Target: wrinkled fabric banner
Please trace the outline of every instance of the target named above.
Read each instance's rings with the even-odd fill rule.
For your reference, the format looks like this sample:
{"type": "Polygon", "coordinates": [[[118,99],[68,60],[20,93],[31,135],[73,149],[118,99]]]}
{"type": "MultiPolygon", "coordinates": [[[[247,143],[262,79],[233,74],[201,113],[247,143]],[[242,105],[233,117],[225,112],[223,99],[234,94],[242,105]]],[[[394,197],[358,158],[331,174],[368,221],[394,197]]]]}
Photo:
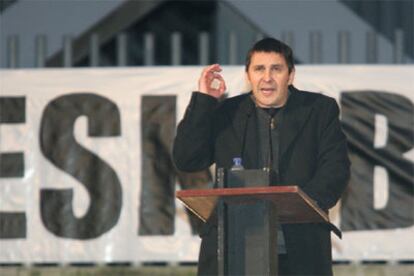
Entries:
{"type": "MultiPolygon", "coordinates": [[[[177,171],[171,160],[171,150],[176,125],[182,117],[191,94],[195,89],[202,67],[146,67],[122,69],[78,69],[4,70],[0,71],[0,263],[75,262],[94,262],[197,261],[199,241],[197,234],[201,222],[188,213],[174,197],[175,190],[211,187],[213,169],[190,174],[177,171]]],[[[299,89],[320,92],[336,99],[341,109],[341,120],[348,139],[352,171],[350,184],[341,201],[330,213],[331,219],[344,233],[342,241],[333,236],[333,255],[335,260],[412,260],[414,255],[414,136],[414,66],[297,66],[295,85],[299,89]]],[[[224,67],[223,75],[227,84],[229,97],[250,90],[245,80],[243,66],[224,67]]]]}

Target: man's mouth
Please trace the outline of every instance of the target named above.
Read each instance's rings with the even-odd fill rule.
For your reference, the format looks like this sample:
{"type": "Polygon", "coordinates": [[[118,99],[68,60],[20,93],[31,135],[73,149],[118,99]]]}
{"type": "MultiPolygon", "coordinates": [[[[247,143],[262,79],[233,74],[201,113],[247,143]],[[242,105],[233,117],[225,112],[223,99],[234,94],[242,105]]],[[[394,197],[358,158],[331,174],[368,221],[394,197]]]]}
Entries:
{"type": "Polygon", "coordinates": [[[276,89],[274,88],[261,88],[260,90],[263,94],[268,95],[276,91],[276,89]]]}

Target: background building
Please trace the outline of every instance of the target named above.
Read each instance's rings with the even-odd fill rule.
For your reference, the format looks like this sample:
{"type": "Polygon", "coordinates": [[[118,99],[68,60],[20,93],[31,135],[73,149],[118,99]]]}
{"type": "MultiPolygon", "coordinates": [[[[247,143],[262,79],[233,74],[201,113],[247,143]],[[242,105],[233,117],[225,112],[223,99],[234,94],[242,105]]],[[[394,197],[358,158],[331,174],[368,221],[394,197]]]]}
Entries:
{"type": "MultiPolygon", "coordinates": [[[[173,168],[168,159],[170,145],[175,133],[176,119],[188,102],[187,93],[200,72],[180,65],[203,65],[217,62],[225,65],[243,65],[246,52],[260,37],[273,36],[286,42],[293,47],[297,64],[328,64],[333,66],[298,66],[302,83],[312,91],[326,91],[338,101],[346,125],[355,138],[351,143],[357,170],[364,172],[356,175],[353,192],[340,208],[348,210],[347,220],[349,241],[334,250],[354,253],[355,259],[336,259],[334,275],[412,275],[413,187],[412,167],[414,156],[412,133],[414,113],[413,77],[414,49],[414,0],[408,0],[220,0],[81,0],[0,0],[0,164],[0,254],[7,262],[0,262],[0,275],[18,275],[25,273],[48,275],[77,275],[81,274],[106,275],[159,275],[194,274],[196,254],[177,253],[177,248],[183,247],[190,253],[193,239],[199,241],[186,222],[183,246],[176,242],[175,222],[177,216],[188,217],[183,210],[175,212],[174,192],[177,182],[170,170],[166,170],[165,177],[155,185],[136,170],[151,172],[151,162],[173,168]],[[121,210],[127,210],[108,235],[89,240],[71,239],[47,230],[41,216],[39,195],[48,185],[58,191],[57,182],[62,181],[74,191],[77,208],[83,210],[87,196],[81,186],[64,171],[58,171],[40,147],[43,137],[41,123],[45,117],[59,126],[69,117],[78,121],[73,129],[63,127],[57,137],[72,134],[110,164],[119,175],[126,175],[124,182],[125,198],[121,210]],[[102,100],[102,96],[120,110],[123,132],[102,139],[87,132],[83,110],[64,104],[59,117],[45,112],[58,101],[71,101],[78,106],[96,109],[95,100],[102,100]],[[168,216],[168,232],[162,226],[153,233],[142,233],[140,225],[154,226],[153,220],[146,224],[138,219],[156,216],[143,213],[142,202],[154,202],[153,198],[140,190],[158,185],[168,191],[168,200],[159,205],[169,207],[168,216]],[[149,162],[142,152],[142,142],[152,142],[157,152],[149,162]],[[17,218],[23,231],[1,231],[7,228],[6,218],[17,218]],[[76,67],[72,70],[1,70],[8,68],[46,68],[76,67]],[[19,165],[15,171],[8,170],[6,159],[14,161],[19,165]],[[337,64],[372,64],[376,66],[335,66],[337,64]],[[167,251],[168,258],[159,259],[161,250],[167,251]],[[164,239],[155,246],[151,237],[164,239]],[[11,233],[15,236],[1,237],[3,232],[11,233]],[[86,70],[77,70],[81,67],[99,67],[86,70]],[[23,258],[27,252],[32,258],[23,258]]],[[[239,91],[241,66],[227,68],[229,91],[239,91]]],[[[85,176],[93,175],[97,180],[107,179],[106,174],[90,170],[85,176]]],[[[104,124],[111,124],[104,113],[92,113],[104,124]]],[[[196,180],[204,186],[210,179],[210,173],[196,180]]],[[[60,231],[64,233],[71,225],[62,224],[60,231]]]]}
{"type": "Polygon", "coordinates": [[[104,66],[177,65],[193,65],[217,62],[224,64],[243,64],[246,51],[259,37],[272,36],[285,41],[293,47],[298,63],[330,64],[341,63],[363,64],[368,63],[412,63],[414,59],[414,20],[414,1],[407,0],[387,1],[316,0],[312,1],[265,1],[211,0],[174,1],[160,0],[145,1],[127,0],[110,1],[100,0],[91,1],[13,0],[2,0],[0,9],[1,39],[0,67],[19,67],[104,66]]]}

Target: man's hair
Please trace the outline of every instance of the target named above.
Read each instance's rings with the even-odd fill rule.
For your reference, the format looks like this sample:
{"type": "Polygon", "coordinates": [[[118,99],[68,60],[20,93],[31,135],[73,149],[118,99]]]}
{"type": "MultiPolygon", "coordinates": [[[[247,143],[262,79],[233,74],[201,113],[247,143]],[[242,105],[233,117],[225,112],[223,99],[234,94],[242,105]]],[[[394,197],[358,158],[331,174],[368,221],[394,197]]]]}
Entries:
{"type": "Polygon", "coordinates": [[[285,59],[288,66],[289,74],[294,68],[293,50],[286,44],[276,39],[272,38],[265,38],[260,40],[254,44],[247,54],[245,66],[245,71],[247,72],[249,68],[253,54],[257,52],[264,52],[269,53],[273,52],[281,54],[285,59]]]}

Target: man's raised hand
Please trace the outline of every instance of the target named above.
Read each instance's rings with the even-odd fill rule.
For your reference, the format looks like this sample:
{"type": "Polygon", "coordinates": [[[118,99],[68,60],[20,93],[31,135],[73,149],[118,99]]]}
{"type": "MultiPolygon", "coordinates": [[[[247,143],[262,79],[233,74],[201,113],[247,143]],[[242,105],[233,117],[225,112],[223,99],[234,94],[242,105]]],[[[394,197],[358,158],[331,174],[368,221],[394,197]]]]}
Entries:
{"type": "Polygon", "coordinates": [[[203,70],[199,79],[198,88],[199,92],[207,94],[216,98],[220,98],[224,93],[226,89],[225,81],[224,80],[220,73],[222,70],[219,64],[214,64],[207,67],[203,70]]]}

